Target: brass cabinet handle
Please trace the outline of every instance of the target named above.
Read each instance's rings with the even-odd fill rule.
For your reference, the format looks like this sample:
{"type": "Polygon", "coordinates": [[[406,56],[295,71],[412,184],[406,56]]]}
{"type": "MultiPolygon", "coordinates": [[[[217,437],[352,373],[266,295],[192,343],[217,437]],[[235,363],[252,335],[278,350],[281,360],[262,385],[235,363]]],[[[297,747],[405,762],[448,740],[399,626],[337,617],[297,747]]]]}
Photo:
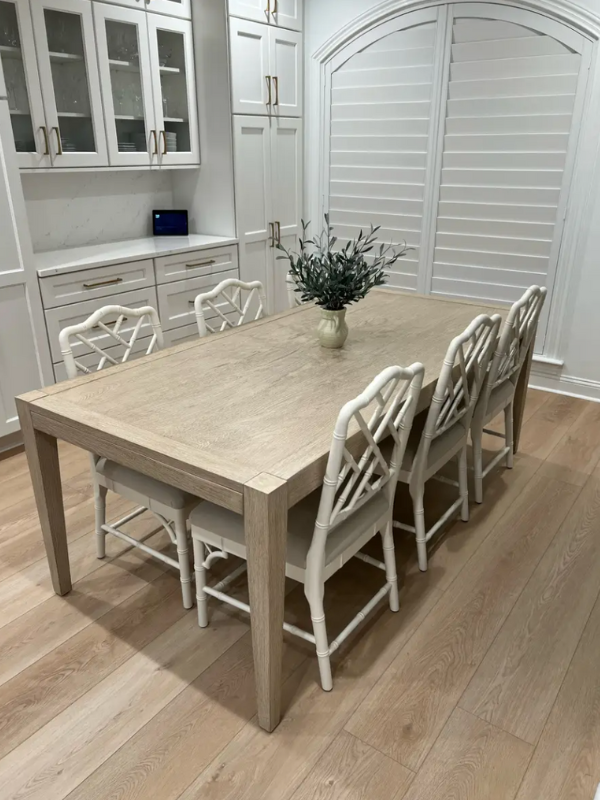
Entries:
{"type": "Polygon", "coordinates": [[[267,19],[268,21],[271,13],[270,3],[270,0],[267,0],[267,5],[265,13],[267,17],[267,19]]]}
{"type": "Polygon", "coordinates": [[[276,220],[275,225],[277,236],[277,243],[281,245],[281,224],[278,220],[277,222],[276,220]]]}
{"type": "Polygon", "coordinates": [[[273,9],[271,13],[275,16],[278,14],[278,0],[274,0],[273,7],[273,9]]]}
{"type": "Polygon", "coordinates": [[[198,267],[207,266],[217,263],[215,259],[211,259],[211,260],[202,261],[198,262],[188,263],[185,265],[186,269],[190,269],[198,267]]]}
{"type": "Polygon", "coordinates": [[[273,105],[272,104],[272,91],[271,80],[271,76],[266,76],[266,78],[268,89],[268,99],[266,104],[269,106],[273,105]]]}
{"type": "Polygon", "coordinates": [[[158,142],[157,137],[156,130],[151,130],[151,136],[153,140],[154,144],[154,148],[151,154],[152,155],[158,155],[158,142]]]}
{"type": "Polygon", "coordinates": [[[270,245],[269,245],[272,249],[275,245],[275,224],[272,222],[269,223],[270,233],[270,245]]]}
{"type": "Polygon", "coordinates": [[[83,288],[87,289],[91,289],[104,286],[115,285],[123,282],[123,278],[117,276],[117,278],[91,283],[84,283],[83,288]]]}
{"type": "Polygon", "coordinates": [[[163,129],[160,133],[161,137],[162,135],[163,142],[163,146],[162,155],[167,155],[168,153],[168,148],[167,143],[166,134],[164,130],[163,129]]]}
{"type": "Polygon", "coordinates": [[[48,133],[46,126],[40,126],[44,136],[45,148],[44,156],[49,156],[50,154],[50,147],[48,133]]]}
{"type": "Polygon", "coordinates": [[[275,106],[279,106],[279,80],[277,76],[273,76],[273,80],[275,88],[275,100],[273,104],[275,106]]]}
{"type": "Polygon", "coordinates": [[[58,155],[63,155],[62,141],[61,140],[60,130],[58,126],[54,126],[52,130],[56,133],[57,143],[57,151],[58,155]]]}

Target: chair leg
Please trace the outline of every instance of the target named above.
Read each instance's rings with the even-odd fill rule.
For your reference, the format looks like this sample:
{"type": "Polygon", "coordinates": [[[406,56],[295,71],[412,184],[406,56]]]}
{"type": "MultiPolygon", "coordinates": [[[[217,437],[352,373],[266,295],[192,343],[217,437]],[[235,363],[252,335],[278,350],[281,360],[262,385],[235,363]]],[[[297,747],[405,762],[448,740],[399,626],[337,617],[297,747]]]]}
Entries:
{"type": "Polygon", "coordinates": [[[96,484],[94,488],[95,500],[95,522],[96,540],[97,558],[104,559],[106,555],[106,532],[101,528],[106,522],[106,498],[108,490],[104,487],[96,484]]]}
{"type": "Polygon", "coordinates": [[[174,520],[174,524],[180,573],[180,579],[182,587],[183,605],[187,610],[193,606],[190,563],[188,548],[188,539],[186,519],[183,512],[178,512],[174,520]]]}
{"type": "Polygon", "coordinates": [[[399,612],[399,599],[398,584],[392,523],[391,519],[381,534],[382,540],[384,559],[386,570],[386,581],[390,584],[389,601],[391,612],[399,612]]]}
{"type": "Polygon", "coordinates": [[[329,650],[329,646],[326,628],[325,617],[323,602],[323,592],[324,588],[321,584],[318,591],[318,596],[314,595],[308,591],[308,585],[305,585],[305,591],[311,612],[311,618],[315,639],[316,650],[320,674],[321,684],[324,691],[331,691],[333,686],[329,650]]]}
{"type": "Polygon", "coordinates": [[[513,404],[511,403],[504,409],[505,423],[505,433],[506,445],[508,449],[506,460],[506,465],[508,469],[513,469],[514,444],[513,421],[513,404]]]}
{"type": "Polygon", "coordinates": [[[206,583],[206,570],[203,565],[205,557],[205,548],[203,542],[195,538],[193,540],[194,562],[196,585],[196,594],[198,618],[198,623],[201,628],[208,627],[207,600],[207,596],[204,590],[206,583]]]}
{"type": "Polygon", "coordinates": [[[410,487],[411,496],[413,500],[413,509],[415,526],[418,561],[419,567],[421,571],[427,571],[428,565],[427,550],[426,531],[424,515],[424,487],[410,487]]]}
{"type": "Polygon", "coordinates": [[[480,504],[483,502],[483,460],[482,437],[482,429],[475,425],[471,430],[471,434],[473,449],[474,473],[475,501],[480,504]]]}
{"type": "Polygon", "coordinates": [[[459,458],[459,479],[460,495],[462,500],[461,515],[462,521],[467,522],[469,521],[469,507],[468,484],[467,448],[465,446],[461,451],[459,458]]]}

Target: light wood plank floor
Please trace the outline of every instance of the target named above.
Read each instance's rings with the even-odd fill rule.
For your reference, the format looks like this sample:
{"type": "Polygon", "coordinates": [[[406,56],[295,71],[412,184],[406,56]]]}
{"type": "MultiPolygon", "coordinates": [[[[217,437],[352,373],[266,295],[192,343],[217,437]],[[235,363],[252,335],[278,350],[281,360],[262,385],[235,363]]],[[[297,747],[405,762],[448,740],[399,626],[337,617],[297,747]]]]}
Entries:
{"type": "MultiPolygon", "coordinates": [[[[532,391],[528,399],[521,451],[511,472],[501,468],[486,480],[485,504],[473,508],[470,523],[453,522],[434,545],[428,574],[418,572],[412,538],[396,534],[397,557],[401,578],[401,610],[394,615],[383,605],[336,655],[333,693],[322,693],[312,647],[287,636],[284,661],[284,721],[272,736],[256,725],[249,620],[233,610],[211,603],[211,625],[201,631],[193,611],[183,611],[177,575],[110,538],[106,562],[95,559],[87,454],[65,445],[60,449],[74,588],[67,598],[52,594],[24,454],[0,461],[0,799],[35,798],[42,800],[492,800],[592,800],[600,774],[600,404],[532,391]]],[[[344,626],[381,580],[380,573],[361,562],[352,562],[327,585],[328,628],[333,635],[344,626]]],[[[305,626],[311,624],[301,586],[288,582],[287,620],[305,626]]],[[[436,513],[448,500],[449,486],[433,485],[426,498],[429,513],[436,513]]],[[[122,515],[129,504],[112,495],[108,511],[112,520],[122,515]]],[[[155,530],[156,521],[142,516],[133,526],[136,536],[155,530]]],[[[407,515],[406,495],[399,491],[397,513],[407,515]]],[[[243,598],[246,591],[242,580],[234,589],[243,598]]],[[[167,545],[159,531],[153,541],[167,545]]]]}

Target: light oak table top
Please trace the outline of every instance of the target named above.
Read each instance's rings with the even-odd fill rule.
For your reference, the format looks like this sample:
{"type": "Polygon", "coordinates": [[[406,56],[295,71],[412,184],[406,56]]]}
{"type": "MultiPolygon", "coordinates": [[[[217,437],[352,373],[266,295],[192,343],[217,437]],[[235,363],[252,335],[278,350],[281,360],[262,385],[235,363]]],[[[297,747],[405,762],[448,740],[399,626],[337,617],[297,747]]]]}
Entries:
{"type": "MultiPolygon", "coordinates": [[[[54,586],[59,595],[71,589],[60,479],[48,474],[57,471],[56,438],[63,439],[228,508],[244,514],[248,551],[248,563],[260,724],[271,731],[278,724],[286,525],[287,509],[321,484],[336,417],[343,403],[357,395],[385,367],[423,361],[426,370],[420,407],[429,405],[449,342],[479,314],[498,313],[497,307],[375,289],[366,299],[348,310],[349,337],[343,350],[322,349],[315,338],[320,309],[306,305],[222,334],[214,335],[19,398],[18,404],[54,586]]],[[[515,403],[516,440],[519,433],[528,371],[523,369],[525,383],[515,403]]]]}

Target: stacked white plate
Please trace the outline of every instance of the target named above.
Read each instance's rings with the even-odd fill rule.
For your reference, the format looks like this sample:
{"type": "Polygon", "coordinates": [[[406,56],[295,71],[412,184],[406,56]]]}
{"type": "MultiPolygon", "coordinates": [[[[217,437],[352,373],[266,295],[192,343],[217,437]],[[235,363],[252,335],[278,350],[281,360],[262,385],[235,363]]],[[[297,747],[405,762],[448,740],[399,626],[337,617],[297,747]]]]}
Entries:
{"type": "Polygon", "coordinates": [[[76,152],[76,146],[71,140],[61,136],[61,144],[63,152],[76,152]]]}
{"type": "Polygon", "coordinates": [[[136,145],[131,142],[118,142],[118,148],[119,152],[136,152],[136,145]]]}
{"type": "Polygon", "coordinates": [[[134,147],[136,151],[141,152],[147,152],[148,148],[148,145],[145,133],[137,133],[133,135],[134,147]]]}
{"type": "Polygon", "coordinates": [[[168,152],[177,152],[177,134],[173,132],[166,131],[164,135],[166,139],[167,149],[168,152]]]}

